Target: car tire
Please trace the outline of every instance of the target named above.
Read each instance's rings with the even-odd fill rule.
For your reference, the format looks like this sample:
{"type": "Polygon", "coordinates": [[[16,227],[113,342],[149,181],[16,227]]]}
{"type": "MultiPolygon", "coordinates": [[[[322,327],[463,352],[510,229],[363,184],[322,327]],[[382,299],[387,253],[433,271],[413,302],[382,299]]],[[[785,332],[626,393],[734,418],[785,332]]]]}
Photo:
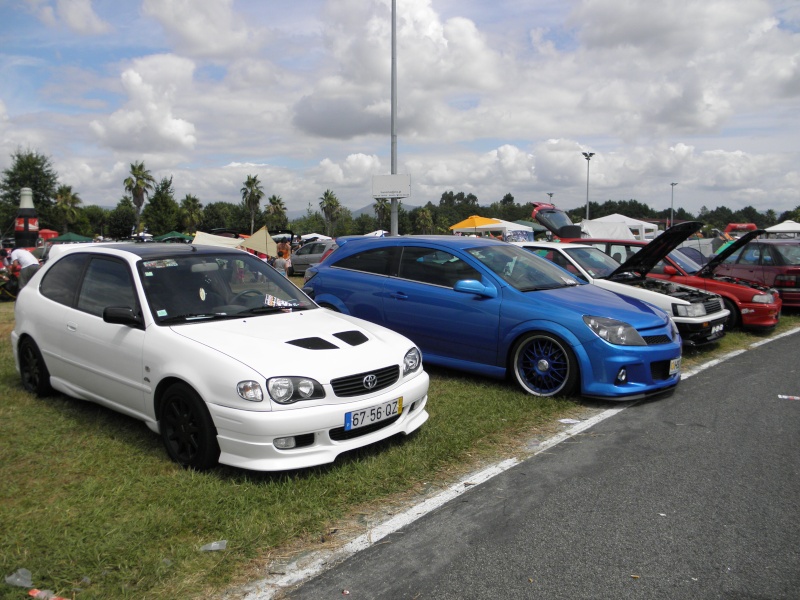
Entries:
{"type": "Polygon", "coordinates": [[[189,386],[183,383],[174,383],[165,391],[161,405],[159,430],[168,455],[183,467],[198,470],[208,469],[216,465],[219,459],[220,451],[216,436],[216,429],[205,404],[196,392],[189,386]]]}
{"type": "Polygon", "coordinates": [[[727,319],[725,323],[725,330],[729,331],[739,327],[741,320],[738,308],[732,301],[726,298],[723,298],[724,308],[730,311],[730,314],[727,319]]]}
{"type": "Polygon", "coordinates": [[[571,395],[574,391],[578,380],[578,368],[576,359],[568,345],[556,336],[543,332],[530,332],[518,340],[514,346],[511,356],[511,368],[518,383],[527,393],[537,396],[571,395]]]}
{"type": "Polygon", "coordinates": [[[50,375],[45,363],[42,355],[36,343],[31,338],[24,338],[19,345],[19,356],[20,372],[23,388],[27,391],[41,397],[49,395],[53,392],[50,382],[50,375]]]}

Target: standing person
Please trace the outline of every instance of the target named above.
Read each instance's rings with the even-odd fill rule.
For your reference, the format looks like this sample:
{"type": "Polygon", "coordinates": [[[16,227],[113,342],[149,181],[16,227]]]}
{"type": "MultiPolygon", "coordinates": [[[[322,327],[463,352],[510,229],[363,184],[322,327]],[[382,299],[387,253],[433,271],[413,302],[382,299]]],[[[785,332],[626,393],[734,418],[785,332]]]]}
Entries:
{"type": "Polygon", "coordinates": [[[41,266],[38,260],[31,252],[23,248],[16,248],[11,252],[10,259],[13,267],[19,269],[18,281],[20,291],[41,266]]]}
{"type": "Polygon", "coordinates": [[[288,238],[284,238],[277,244],[277,248],[279,256],[281,251],[284,253],[282,257],[286,260],[290,260],[291,254],[291,244],[288,238]]]}
{"type": "Polygon", "coordinates": [[[284,259],[285,254],[283,250],[278,250],[278,256],[275,260],[272,266],[280,273],[286,277],[286,264],[287,262],[285,258],[284,259]]]}

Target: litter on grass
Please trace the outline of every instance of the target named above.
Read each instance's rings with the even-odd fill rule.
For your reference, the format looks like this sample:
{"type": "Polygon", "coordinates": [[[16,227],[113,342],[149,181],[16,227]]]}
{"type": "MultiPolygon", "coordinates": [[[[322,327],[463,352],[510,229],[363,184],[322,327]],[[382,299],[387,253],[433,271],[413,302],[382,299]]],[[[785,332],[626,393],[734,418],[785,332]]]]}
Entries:
{"type": "Polygon", "coordinates": [[[210,551],[215,551],[222,550],[226,549],[227,544],[227,540],[222,540],[220,541],[216,541],[205,545],[200,548],[200,550],[205,552],[210,551]]]}
{"type": "Polygon", "coordinates": [[[33,587],[31,573],[27,568],[21,568],[10,575],[5,577],[5,582],[9,585],[28,588],[33,587]]]}

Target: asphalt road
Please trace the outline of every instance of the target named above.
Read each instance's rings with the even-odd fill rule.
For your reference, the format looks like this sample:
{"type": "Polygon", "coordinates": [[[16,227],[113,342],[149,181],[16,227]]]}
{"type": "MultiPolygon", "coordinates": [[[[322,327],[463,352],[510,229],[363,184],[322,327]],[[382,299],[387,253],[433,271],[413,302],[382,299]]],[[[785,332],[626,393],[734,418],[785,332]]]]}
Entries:
{"type": "Polygon", "coordinates": [[[416,599],[524,598],[549,599],[800,599],[800,400],[782,399],[779,395],[800,396],[800,334],[794,334],[751,350],[684,380],[672,396],[632,406],[574,438],[533,457],[468,492],[288,594],[289,598],[416,599]]]}

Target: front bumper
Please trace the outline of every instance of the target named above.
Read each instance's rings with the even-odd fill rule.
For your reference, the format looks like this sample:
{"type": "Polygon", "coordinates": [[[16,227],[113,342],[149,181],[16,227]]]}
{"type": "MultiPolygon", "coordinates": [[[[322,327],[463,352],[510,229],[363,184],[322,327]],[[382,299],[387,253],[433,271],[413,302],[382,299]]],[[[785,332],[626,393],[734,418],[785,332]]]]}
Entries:
{"type": "Polygon", "coordinates": [[[265,471],[289,470],[309,467],[333,462],[339,454],[377,442],[399,433],[408,434],[419,428],[428,418],[426,408],[429,377],[423,370],[419,375],[397,386],[366,398],[352,402],[268,412],[245,411],[212,404],[207,405],[218,432],[217,437],[221,452],[219,463],[252,470],[265,471]],[[403,411],[398,417],[349,432],[342,432],[346,413],[376,406],[399,397],[403,397],[403,411]],[[275,448],[274,439],[293,436],[298,440],[298,447],[290,449],[275,448]]]}
{"type": "Polygon", "coordinates": [[[691,323],[687,322],[680,322],[675,319],[678,329],[683,340],[684,345],[690,347],[696,347],[715,342],[721,339],[725,334],[724,326],[729,312],[726,310],[726,317],[713,320],[695,322],[691,323]]]}

